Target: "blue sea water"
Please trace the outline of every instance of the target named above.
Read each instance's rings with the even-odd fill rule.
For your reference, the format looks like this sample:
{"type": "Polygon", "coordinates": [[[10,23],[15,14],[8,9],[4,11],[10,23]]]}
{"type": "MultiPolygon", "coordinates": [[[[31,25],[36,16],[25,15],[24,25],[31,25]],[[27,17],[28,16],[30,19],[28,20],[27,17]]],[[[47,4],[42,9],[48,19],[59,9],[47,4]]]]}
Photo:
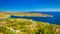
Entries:
{"type": "Polygon", "coordinates": [[[36,12],[38,13],[49,14],[53,15],[53,17],[25,17],[27,16],[21,17],[15,16],[11,16],[11,18],[22,18],[31,19],[37,21],[47,22],[51,24],[59,24],[60,26],[60,12],[36,12]]]}

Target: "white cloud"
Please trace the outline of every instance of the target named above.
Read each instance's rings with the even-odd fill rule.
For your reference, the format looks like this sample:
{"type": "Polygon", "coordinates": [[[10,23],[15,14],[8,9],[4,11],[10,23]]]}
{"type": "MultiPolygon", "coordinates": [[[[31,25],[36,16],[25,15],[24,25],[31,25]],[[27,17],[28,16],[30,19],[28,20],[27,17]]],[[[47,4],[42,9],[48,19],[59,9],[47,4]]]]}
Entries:
{"type": "Polygon", "coordinates": [[[38,9],[26,10],[0,10],[0,11],[11,12],[28,12],[32,11],[37,12],[60,12],[60,8],[40,8],[42,9],[38,9]]]}
{"type": "Polygon", "coordinates": [[[41,9],[34,9],[29,11],[47,11],[50,12],[48,11],[52,12],[51,11],[55,12],[56,11],[60,11],[60,8],[45,8],[41,9]]]}

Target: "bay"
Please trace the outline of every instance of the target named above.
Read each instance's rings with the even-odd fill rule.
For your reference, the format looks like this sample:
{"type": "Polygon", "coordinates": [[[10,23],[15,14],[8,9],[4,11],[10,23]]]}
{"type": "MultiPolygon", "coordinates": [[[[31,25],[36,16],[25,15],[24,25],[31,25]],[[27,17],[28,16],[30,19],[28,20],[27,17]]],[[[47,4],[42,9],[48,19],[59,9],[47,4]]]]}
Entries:
{"type": "MultiPolygon", "coordinates": [[[[10,18],[26,18],[26,19],[31,19],[36,21],[47,22],[51,24],[59,24],[60,25],[60,12],[36,12],[36,13],[50,14],[50,15],[53,15],[53,17],[27,17],[27,16],[21,17],[21,16],[13,16],[12,14],[10,18]]],[[[33,13],[35,13],[34,11],[33,13]]],[[[32,12],[31,12],[32,13],[32,12]]]]}

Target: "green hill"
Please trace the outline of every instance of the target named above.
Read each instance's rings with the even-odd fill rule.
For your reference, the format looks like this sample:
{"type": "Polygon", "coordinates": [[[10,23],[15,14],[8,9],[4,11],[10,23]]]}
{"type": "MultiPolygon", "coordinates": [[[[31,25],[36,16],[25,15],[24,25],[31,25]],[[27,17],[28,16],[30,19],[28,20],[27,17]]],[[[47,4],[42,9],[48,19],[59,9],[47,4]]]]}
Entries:
{"type": "Polygon", "coordinates": [[[8,18],[10,19],[6,19],[0,20],[0,34],[60,34],[60,25],[51,24],[44,22],[32,21],[34,20],[20,18],[12,18],[14,19],[8,18]]]}

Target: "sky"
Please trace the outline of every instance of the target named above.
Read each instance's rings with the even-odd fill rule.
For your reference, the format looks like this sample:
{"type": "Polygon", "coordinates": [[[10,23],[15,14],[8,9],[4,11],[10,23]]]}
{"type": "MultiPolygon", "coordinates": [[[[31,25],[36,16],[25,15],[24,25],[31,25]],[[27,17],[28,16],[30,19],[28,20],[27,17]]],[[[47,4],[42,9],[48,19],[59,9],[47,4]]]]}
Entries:
{"type": "Polygon", "coordinates": [[[19,11],[60,11],[60,0],[0,0],[0,12],[1,10],[6,11],[4,10],[10,11],[14,11],[12,10],[19,11]]]}

